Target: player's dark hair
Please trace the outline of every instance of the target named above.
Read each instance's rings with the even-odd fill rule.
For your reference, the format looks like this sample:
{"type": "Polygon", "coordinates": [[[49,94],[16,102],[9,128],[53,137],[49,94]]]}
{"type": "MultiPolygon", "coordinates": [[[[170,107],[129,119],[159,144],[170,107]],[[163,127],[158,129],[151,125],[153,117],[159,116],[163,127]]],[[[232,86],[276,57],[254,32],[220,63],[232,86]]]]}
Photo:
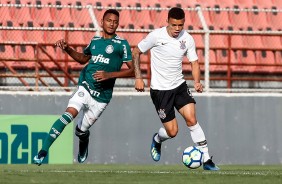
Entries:
{"type": "Polygon", "coordinates": [[[183,10],[184,9],[182,9],[178,7],[174,7],[170,9],[168,13],[168,19],[171,18],[176,19],[178,20],[183,19],[185,18],[185,14],[183,10]]]}
{"type": "Polygon", "coordinates": [[[119,12],[117,10],[113,9],[110,9],[106,10],[103,16],[103,20],[107,14],[113,14],[117,16],[118,18],[119,16],[119,12]]]}

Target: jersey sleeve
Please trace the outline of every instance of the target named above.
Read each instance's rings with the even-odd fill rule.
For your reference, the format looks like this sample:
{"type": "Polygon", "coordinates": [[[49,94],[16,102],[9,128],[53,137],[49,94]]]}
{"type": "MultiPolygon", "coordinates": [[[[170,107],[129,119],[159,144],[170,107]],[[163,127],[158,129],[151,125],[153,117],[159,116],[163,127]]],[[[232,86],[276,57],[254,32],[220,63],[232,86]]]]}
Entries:
{"type": "Polygon", "coordinates": [[[198,55],[197,57],[195,42],[192,36],[190,35],[189,35],[187,44],[188,43],[189,43],[187,51],[187,57],[190,62],[193,62],[198,60],[198,55]]]}
{"type": "Polygon", "coordinates": [[[138,47],[142,53],[144,53],[150,49],[155,45],[157,39],[156,32],[154,31],[150,33],[142,40],[142,41],[138,43],[138,47]]]}
{"type": "Polygon", "coordinates": [[[91,55],[91,50],[90,52],[91,44],[93,42],[91,42],[87,45],[86,49],[85,47],[83,51],[84,55],[91,55]]]}
{"type": "Polygon", "coordinates": [[[132,60],[132,56],[131,49],[127,40],[124,40],[122,44],[122,58],[123,62],[133,61],[132,60]]]}

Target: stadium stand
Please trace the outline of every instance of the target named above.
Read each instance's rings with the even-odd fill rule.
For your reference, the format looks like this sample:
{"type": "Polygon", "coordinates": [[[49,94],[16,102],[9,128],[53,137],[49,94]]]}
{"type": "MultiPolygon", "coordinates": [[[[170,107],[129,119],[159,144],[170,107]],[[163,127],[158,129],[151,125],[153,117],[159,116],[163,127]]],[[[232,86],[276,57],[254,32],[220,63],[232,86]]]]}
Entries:
{"type": "MultiPolygon", "coordinates": [[[[75,48],[81,51],[98,32],[94,30],[97,25],[91,18],[87,5],[92,5],[95,17],[99,25],[106,7],[110,6],[117,7],[121,17],[118,35],[128,40],[133,48],[148,34],[149,30],[167,25],[166,21],[168,10],[153,10],[147,8],[167,8],[175,6],[186,8],[194,8],[198,5],[202,8],[216,8],[214,9],[201,9],[210,32],[209,37],[209,58],[211,75],[218,74],[222,76],[228,72],[250,77],[254,74],[261,74],[266,73],[275,77],[282,74],[281,50],[282,46],[281,36],[282,26],[282,0],[196,0],[192,1],[182,0],[169,1],[157,0],[133,0],[123,1],[101,0],[87,0],[83,1],[75,0],[0,0],[4,4],[34,4],[40,7],[12,6],[0,6],[1,19],[0,26],[5,26],[0,32],[0,58],[20,58],[24,62],[12,61],[5,62],[15,68],[26,68],[31,71],[37,65],[31,60],[37,57],[51,70],[60,70],[53,60],[60,62],[61,66],[67,65],[73,71],[79,71],[82,66],[76,63],[68,56],[58,48],[54,48],[53,44],[58,40],[64,38],[75,48]],[[47,5],[55,5],[64,7],[47,7],[47,5]],[[235,8],[235,10],[226,9],[220,10],[222,8],[235,8]],[[52,59],[41,49],[45,49],[52,59]],[[80,30],[70,30],[76,27],[80,30]],[[221,32],[227,30],[233,33],[221,32]],[[261,32],[253,34],[255,30],[261,32]],[[30,29],[21,30],[21,27],[30,29]]],[[[204,66],[205,56],[204,50],[205,46],[203,26],[196,10],[186,10],[186,19],[184,27],[194,38],[196,45],[202,72],[206,71],[204,66]]],[[[150,78],[149,54],[141,56],[141,68],[145,77],[150,78]]],[[[190,64],[183,65],[184,71],[191,71],[190,64]]],[[[0,67],[5,67],[4,62],[0,60],[0,67]]]]}

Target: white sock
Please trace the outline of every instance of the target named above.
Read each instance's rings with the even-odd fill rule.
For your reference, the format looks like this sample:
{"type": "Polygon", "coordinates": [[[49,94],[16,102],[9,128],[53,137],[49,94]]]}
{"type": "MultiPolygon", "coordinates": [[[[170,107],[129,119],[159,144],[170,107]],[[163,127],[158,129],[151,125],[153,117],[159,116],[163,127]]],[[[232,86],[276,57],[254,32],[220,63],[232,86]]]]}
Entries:
{"type": "Polygon", "coordinates": [[[206,162],[209,158],[210,160],[210,157],[208,151],[207,141],[206,140],[205,135],[201,127],[197,121],[197,124],[193,126],[189,127],[190,131],[191,137],[194,143],[203,151],[204,155],[204,162],[206,162]]]}
{"type": "Polygon", "coordinates": [[[161,143],[168,139],[172,138],[170,137],[169,137],[166,131],[163,127],[161,127],[158,132],[158,133],[154,138],[154,139],[157,143],[161,143]]]}

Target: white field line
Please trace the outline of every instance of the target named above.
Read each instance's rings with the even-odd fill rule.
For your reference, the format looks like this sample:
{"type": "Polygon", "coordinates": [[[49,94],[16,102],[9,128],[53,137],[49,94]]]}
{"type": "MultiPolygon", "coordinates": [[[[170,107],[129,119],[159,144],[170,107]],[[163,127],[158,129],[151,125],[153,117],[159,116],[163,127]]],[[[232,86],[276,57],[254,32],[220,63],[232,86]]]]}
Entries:
{"type": "MultiPolygon", "coordinates": [[[[207,171],[199,172],[187,170],[188,171],[130,171],[106,170],[82,170],[84,171],[78,170],[31,170],[33,171],[27,170],[20,170],[19,173],[97,173],[108,174],[106,173],[115,174],[164,174],[186,174],[205,175],[236,175],[241,176],[239,175],[248,176],[281,176],[282,174],[281,172],[261,171],[254,172],[250,171],[216,171],[218,172],[211,171],[207,171]]],[[[4,172],[10,172],[14,173],[18,171],[8,170],[4,170],[4,172]]]]}

